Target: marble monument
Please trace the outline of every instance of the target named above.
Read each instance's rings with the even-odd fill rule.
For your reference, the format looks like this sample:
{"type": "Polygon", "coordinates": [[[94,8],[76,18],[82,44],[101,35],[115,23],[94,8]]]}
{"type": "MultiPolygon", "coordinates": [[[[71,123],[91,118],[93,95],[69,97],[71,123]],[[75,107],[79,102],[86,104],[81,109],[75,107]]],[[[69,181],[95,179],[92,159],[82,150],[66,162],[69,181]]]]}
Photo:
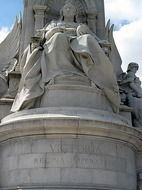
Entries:
{"type": "Polygon", "coordinates": [[[121,65],[122,61],[113,37],[113,28],[108,21],[105,27],[104,0],[24,0],[24,12],[22,18],[17,18],[14,27],[7,37],[0,45],[0,117],[1,121],[0,126],[0,190],[6,189],[10,190],[17,189],[40,189],[55,190],[59,189],[78,190],[88,189],[99,190],[142,190],[142,95],[141,82],[136,73],[139,67],[137,63],[130,63],[126,72],[122,71],[121,65]]]}

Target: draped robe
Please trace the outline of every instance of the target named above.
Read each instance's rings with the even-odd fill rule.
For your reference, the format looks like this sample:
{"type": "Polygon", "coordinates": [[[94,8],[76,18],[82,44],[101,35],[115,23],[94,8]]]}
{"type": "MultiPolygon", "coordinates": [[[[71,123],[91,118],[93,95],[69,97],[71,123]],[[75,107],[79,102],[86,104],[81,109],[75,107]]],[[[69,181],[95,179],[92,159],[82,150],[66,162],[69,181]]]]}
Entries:
{"type": "Polygon", "coordinates": [[[29,45],[25,51],[24,51],[21,62],[21,70],[22,76],[18,92],[13,104],[11,111],[13,112],[33,107],[35,102],[36,98],[40,97],[44,94],[45,90],[45,86],[52,83],[56,77],[68,77],[73,76],[78,80],[82,80],[85,84],[89,80],[98,86],[104,93],[111,104],[114,112],[118,112],[120,102],[119,93],[116,77],[114,73],[112,65],[110,61],[103,51],[98,42],[93,35],[89,34],[85,34],[78,36],[71,36],[64,32],[57,32],[52,35],[50,39],[46,40],[42,50],[41,47],[36,47],[32,53],[29,45]]]}

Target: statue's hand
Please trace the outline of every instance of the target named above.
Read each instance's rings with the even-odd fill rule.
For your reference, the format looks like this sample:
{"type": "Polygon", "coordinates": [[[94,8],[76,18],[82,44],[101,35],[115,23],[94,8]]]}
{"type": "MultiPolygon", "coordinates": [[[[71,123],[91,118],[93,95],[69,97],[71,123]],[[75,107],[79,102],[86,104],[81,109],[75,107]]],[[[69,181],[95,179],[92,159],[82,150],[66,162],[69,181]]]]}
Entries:
{"type": "Polygon", "coordinates": [[[55,34],[57,32],[63,32],[67,29],[65,27],[61,26],[57,26],[55,27],[50,31],[53,32],[55,34]]]}
{"type": "Polygon", "coordinates": [[[51,29],[45,33],[45,39],[48,40],[56,33],[59,32],[64,32],[64,28],[63,27],[59,27],[57,26],[51,29]]]}
{"type": "Polygon", "coordinates": [[[78,26],[77,29],[77,36],[80,36],[86,34],[91,34],[91,32],[88,26],[84,24],[82,24],[78,26]]]}

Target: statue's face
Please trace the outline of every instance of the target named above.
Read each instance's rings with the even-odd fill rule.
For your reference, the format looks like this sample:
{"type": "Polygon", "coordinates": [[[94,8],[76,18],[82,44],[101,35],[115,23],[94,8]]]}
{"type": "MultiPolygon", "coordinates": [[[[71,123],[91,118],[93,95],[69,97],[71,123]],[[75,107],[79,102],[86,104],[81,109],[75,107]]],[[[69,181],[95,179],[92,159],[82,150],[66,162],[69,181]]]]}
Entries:
{"type": "Polygon", "coordinates": [[[128,69],[129,70],[134,73],[136,73],[137,72],[139,67],[137,63],[133,63],[133,62],[129,64],[128,69]]]}
{"type": "Polygon", "coordinates": [[[137,67],[134,67],[130,70],[134,73],[136,73],[138,69],[137,67]]]}
{"type": "Polygon", "coordinates": [[[75,5],[74,7],[71,3],[67,3],[69,4],[64,5],[63,10],[63,16],[72,17],[70,16],[75,16],[76,14],[76,10],[75,5]]]}

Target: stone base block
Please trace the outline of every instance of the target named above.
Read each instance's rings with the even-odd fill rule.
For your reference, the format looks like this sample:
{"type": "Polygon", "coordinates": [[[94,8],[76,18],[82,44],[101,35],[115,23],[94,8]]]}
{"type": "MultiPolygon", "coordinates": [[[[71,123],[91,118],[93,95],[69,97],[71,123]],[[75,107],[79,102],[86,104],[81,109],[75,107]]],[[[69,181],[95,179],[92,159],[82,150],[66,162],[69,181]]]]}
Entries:
{"type": "Polygon", "coordinates": [[[42,110],[30,110],[26,112],[17,113],[17,119],[15,114],[4,120],[0,128],[0,185],[1,189],[52,189],[66,189],[73,190],[77,189],[81,190],[85,189],[116,190],[136,190],[137,183],[136,178],[135,151],[141,149],[142,141],[142,134],[135,129],[129,126],[129,124],[120,116],[107,112],[90,111],[86,112],[86,117],[82,115],[85,114],[85,110],[79,110],[71,114],[66,109],[66,116],[65,114],[65,110],[57,114],[50,113],[53,108],[49,111],[42,110]]]}
{"type": "Polygon", "coordinates": [[[53,85],[49,85],[47,90],[46,90],[44,94],[41,98],[40,106],[37,107],[77,107],[75,108],[82,107],[96,109],[113,112],[112,109],[112,107],[110,103],[102,91],[95,86],[93,87],[82,85],[66,85],[57,84],[53,85]]]}

